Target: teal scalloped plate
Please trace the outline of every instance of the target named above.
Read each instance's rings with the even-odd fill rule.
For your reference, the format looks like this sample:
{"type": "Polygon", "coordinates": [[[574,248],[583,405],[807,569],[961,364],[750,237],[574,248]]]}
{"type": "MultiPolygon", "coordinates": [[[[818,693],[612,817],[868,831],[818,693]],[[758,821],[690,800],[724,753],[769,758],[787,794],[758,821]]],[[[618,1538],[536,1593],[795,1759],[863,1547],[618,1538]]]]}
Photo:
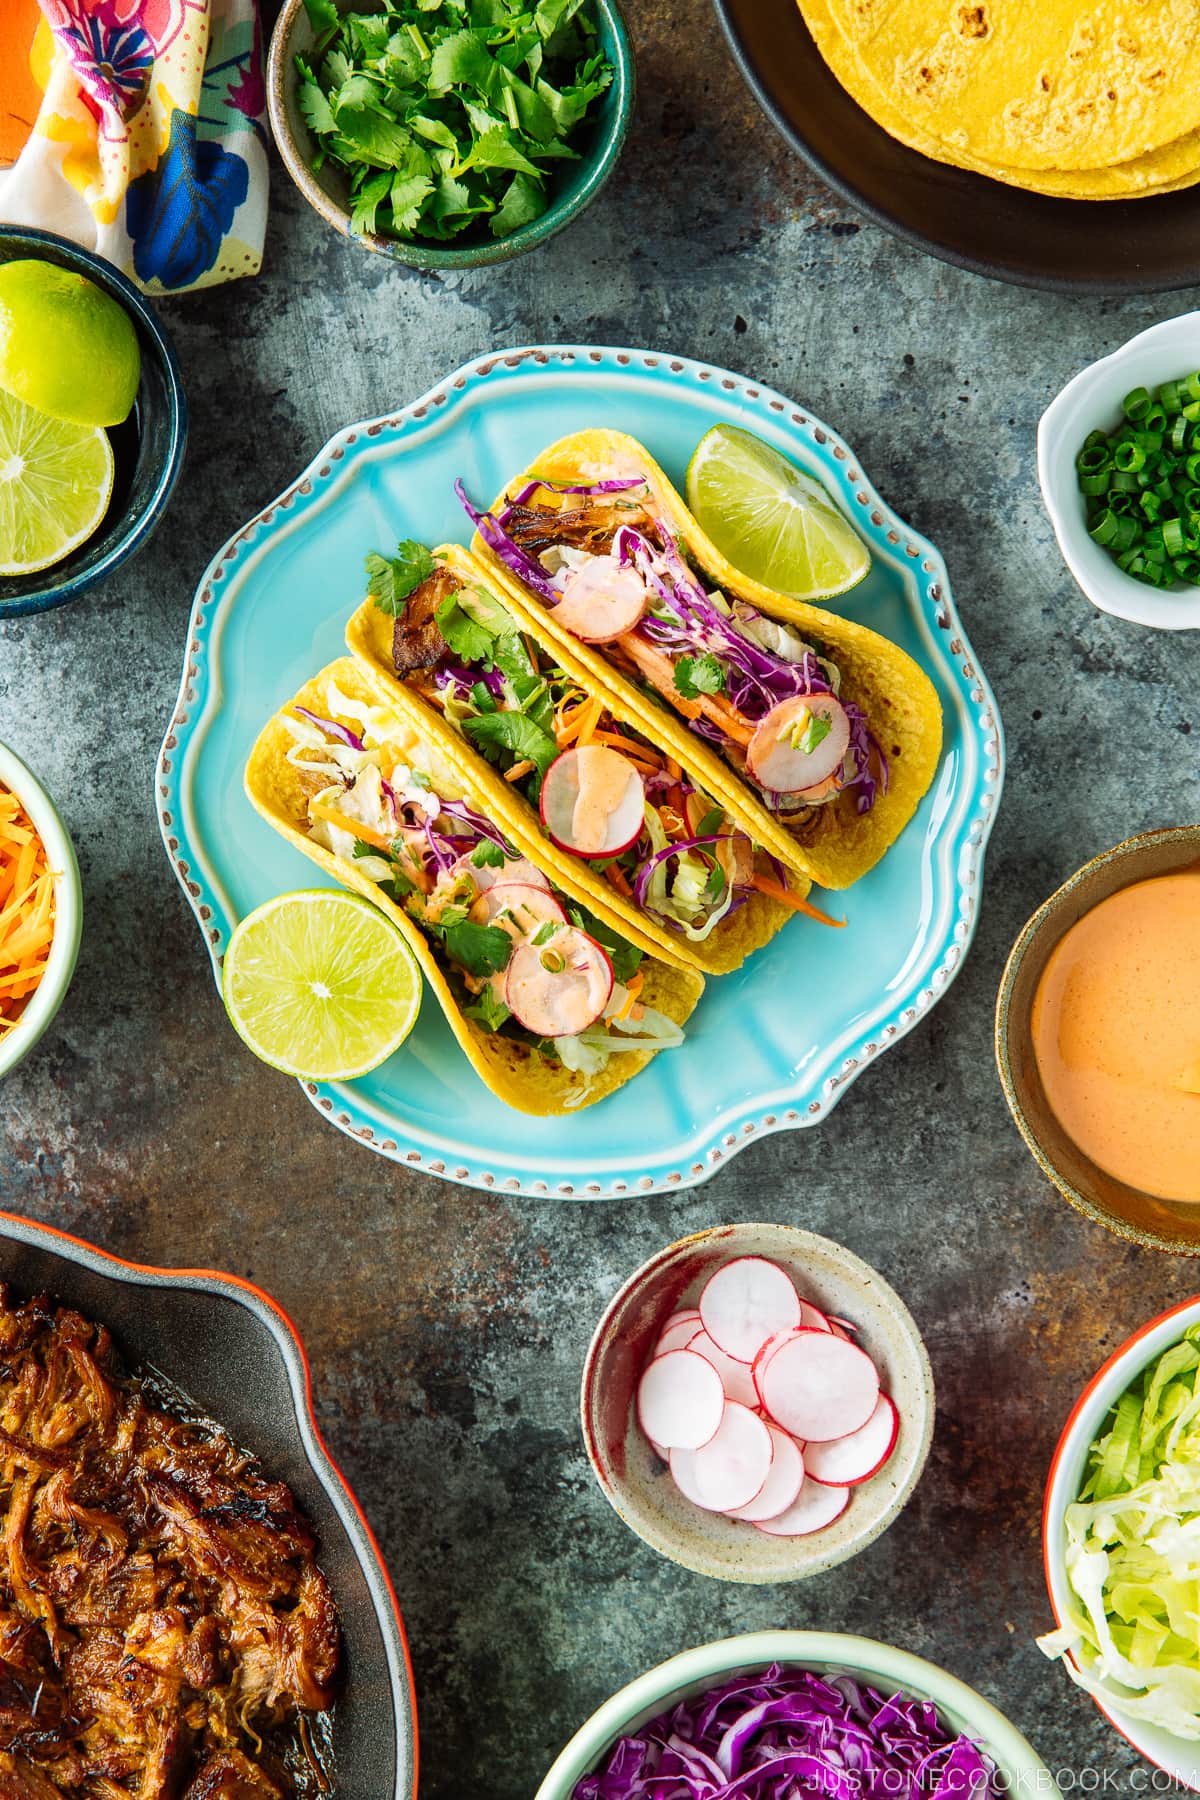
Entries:
{"type": "Polygon", "coordinates": [[[488,500],[547,443],[584,426],[611,425],[634,433],[678,481],[701,434],[722,419],[750,428],[826,481],[873,549],[873,571],[841,604],[844,612],[895,639],[931,673],[945,710],[945,744],[937,777],[913,821],[881,863],[835,903],[850,921],[843,934],[798,919],[736,974],[710,982],[681,1049],[661,1055],[642,1075],[599,1105],[564,1120],[535,1120],[510,1110],[488,1092],[461,1057],[435,1003],[427,1001],[406,1047],[370,1076],[350,1084],[301,1084],[321,1116],[380,1154],[461,1184],[585,1199],[673,1189],[702,1181],[746,1143],[773,1130],[816,1125],[855,1078],[924,1016],[956,975],[977,923],[985,847],[1002,788],[1003,742],[998,710],[957,617],[941,555],[886,508],[841,438],[769,387],[685,359],[633,350],[551,347],[502,352],[469,364],[397,415],[350,427],[333,439],[286,493],[244,526],[214,558],[195,597],[181,689],[156,771],[156,810],[169,857],[200,924],[218,983],[223,949],[237,920],[276,892],[313,884],[313,866],[268,829],[243,796],[242,768],[261,725],[318,666],[342,652],[344,622],[360,597],[364,551],[409,536],[431,543],[467,536],[451,483],[461,475],[470,493],[488,500]]]}

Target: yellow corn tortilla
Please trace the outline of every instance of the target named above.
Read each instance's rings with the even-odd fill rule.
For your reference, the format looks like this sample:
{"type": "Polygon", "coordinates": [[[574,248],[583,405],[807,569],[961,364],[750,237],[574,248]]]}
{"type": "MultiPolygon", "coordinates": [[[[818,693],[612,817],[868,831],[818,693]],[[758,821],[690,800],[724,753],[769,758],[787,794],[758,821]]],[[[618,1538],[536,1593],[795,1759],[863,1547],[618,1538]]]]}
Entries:
{"type": "MultiPolygon", "coordinates": [[[[245,792],[263,819],[335,881],[365,896],[393,920],[409,942],[455,1037],[478,1075],[497,1097],[516,1110],[539,1116],[559,1116],[599,1101],[637,1074],[656,1052],[628,1051],[615,1054],[602,1072],[593,1076],[571,1071],[512,1039],[486,1031],[464,1015],[426,937],[411,918],[348,860],[334,855],[307,835],[308,803],[296,770],[285,754],[295,741],[278,714],[265,727],[254,745],[245,772],[245,792]]],[[[432,741],[424,741],[416,729],[398,718],[399,729],[392,739],[416,767],[426,773],[443,799],[462,799],[485,814],[486,799],[432,741]]],[[[705,985],[699,974],[647,957],[641,965],[644,981],[641,999],[682,1026],[694,1010],[705,985]]],[[[326,686],[332,678],[343,692],[374,707],[381,699],[366,671],[353,658],[344,657],[327,666],[288,703],[327,717],[326,686]]],[[[558,873],[541,858],[530,857],[556,882],[558,873]]]]}
{"type": "Polygon", "coordinates": [[[899,114],[955,150],[988,163],[1032,170],[1098,170],[1160,150],[1200,127],[1200,6],[1183,0],[973,0],[830,0],[831,19],[899,114]]]}
{"type": "MultiPolygon", "coordinates": [[[[750,836],[795,871],[829,890],[849,887],[880,859],[912,817],[936,773],[942,742],[941,708],[933,685],[922,669],[894,643],[864,626],[768,589],[735,570],[710,541],[664,473],[640,443],[624,433],[601,429],[578,432],[551,446],[507,486],[514,493],[539,475],[567,483],[640,476],[647,481],[655,502],[686,544],[695,563],[720,591],[794,624],[826,648],[841,672],[843,695],[860,705],[889,762],[889,784],[868,814],[857,813],[850,795],[822,807],[799,835],[788,831],[713,747],[689,730],[680,716],[626,679],[597,648],[582,642],[556,623],[554,613],[523,585],[477,534],[471,548],[532,629],[553,640],[565,666],[624,706],[699,782],[724,802],[750,836]]],[[[536,499],[562,504],[564,497],[545,489],[536,499]]]]}
{"type": "MultiPolygon", "coordinates": [[[[618,893],[586,860],[569,856],[546,835],[537,812],[442,716],[396,674],[392,660],[393,621],[368,598],[351,618],[346,629],[346,643],[380,685],[387,702],[403,711],[426,742],[435,743],[448,759],[463,765],[484,802],[482,810],[498,823],[521,852],[551,872],[560,887],[621,930],[630,941],[662,960],[714,974],[732,972],[795,916],[791,909],[757,892],[699,944],[690,941],[618,893]]],[[[484,566],[460,545],[443,545],[433,552],[438,561],[449,566],[462,580],[479,586],[489,597],[507,606],[508,600],[484,566]]],[[[535,619],[524,622],[530,636],[557,657],[560,649],[535,619]]],[[[639,712],[609,698],[604,696],[614,714],[640,729],[645,722],[639,712]]],[[[811,884],[800,880],[794,889],[802,899],[811,884]]]]}
{"type": "Polygon", "coordinates": [[[1175,191],[1200,181],[1200,132],[1192,132],[1148,154],[1105,168],[1072,170],[1031,170],[993,163],[930,135],[913,113],[902,112],[864,64],[835,21],[829,0],[799,0],[800,11],[819,52],[850,97],[895,139],[930,158],[999,180],[1003,183],[1055,197],[1095,200],[1125,199],[1175,191]]]}

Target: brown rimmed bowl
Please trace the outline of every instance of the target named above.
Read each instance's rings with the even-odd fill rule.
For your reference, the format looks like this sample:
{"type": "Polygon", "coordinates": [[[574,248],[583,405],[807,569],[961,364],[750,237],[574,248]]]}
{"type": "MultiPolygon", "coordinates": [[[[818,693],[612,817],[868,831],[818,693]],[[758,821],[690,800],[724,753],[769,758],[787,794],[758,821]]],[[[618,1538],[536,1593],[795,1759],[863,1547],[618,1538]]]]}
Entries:
{"type": "Polygon", "coordinates": [[[866,1548],[892,1523],[907,1502],[923,1470],[932,1439],[935,1409],[932,1369],[917,1326],[902,1300],[878,1273],[849,1250],[817,1234],[780,1224],[747,1223],[716,1227],[667,1246],[632,1274],[605,1309],[586,1357],[581,1391],[581,1423],[586,1451],[602,1493],[627,1526],[660,1554],[691,1570],[719,1580],[755,1584],[800,1580],[829,1570],[866,1548]],[[721,1265],[743,1255],[761,1255],[788,1271],[802,1297],[855,1326],[855,1340],[872,1358],[899,1415],[899,1433],[889,1459],[877,1473],[855,1487],[846,1511],[825,1529],[800,1538],[775,1537],[692,1505],[683,1497],[636,1422],[636,1387],[660,1328],[673,1310],[693,1305],[707,1278],[721,1265]]]}
{"type": "Polygon", "coordinates": [[[129,1364],[152,1365],[228,1430],[235,1441],[258,1456],[272,1476],[287,1482],[317,1533],[319,1559],[337,1602],[343,1632],[344,1672],[332,1719],[339,1800],[415,1800],[417,1789],[417,1729],[415,1696],[403,1622],[382,1556],[356,1498],[326,1450],[314,1416],[308,1360],[295,1327],[270,1295],[237,1276],[205,1270],[153,1268],[125,1261],[61,1232],[0,1212],[0,1276],[22,1298],[44,1292],[109,1327],[129,1364]]]}
{"type": "Polygon", "coordinates": [[[1038,984],[1049,958],[1068,930],[1099,903],[1134,882],[1200,867],[1200,825],[1165,828],[1125,840],[1083,866],[1034,913],[1016,940],[1000,983],[995,1020],[995,1055],[1007,1103],[1029,1150],[1049,1180],[1075,1209],[1116,1234],[1138,1244],[1184,1255],[1200,1255],[1200,1205],[1159,1199],[1104,1172],[1063,1130],[1048,1103],[1033,1051],[1032,1010],[1038,984]]]}

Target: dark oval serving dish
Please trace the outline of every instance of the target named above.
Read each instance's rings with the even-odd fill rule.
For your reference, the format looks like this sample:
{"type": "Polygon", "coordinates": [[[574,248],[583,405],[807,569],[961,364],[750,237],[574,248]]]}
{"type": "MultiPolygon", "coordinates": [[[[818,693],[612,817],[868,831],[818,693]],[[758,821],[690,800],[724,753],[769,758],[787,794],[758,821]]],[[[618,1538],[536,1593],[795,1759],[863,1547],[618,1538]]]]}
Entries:
{"type": "Polygon", "coordinates": [[[319,1561],[337,1601],[343,1634],[344,1675],[333,1715],[338,1800],[414,1800],[417,1787],[417,1721],[412,1676],[401,1613],[380,1553],[356,1499],[323,1445],[313,1414],[308,1363],[301,1340],[285,1314],[267,1295],[238,1277],[209,1271],[169,1270],[130,1264],[57,1231],[0,1212],[0,1277],[23,1298],[43,1291],[110,1328],[129,1365],[150,1364],[226,1428],[234,1440],[259,1457],[268,1473],[288,1484],[317,1532],[319,1561]]]}
{"type": "Polygon", "coordinates": [[[795,0],[713,0],[736,62],[764,111],[787,140],[834,189],[891,232],[950,263],[1018,284],[1064,292],[1137,293],[1178,288],[1200,282],[1200,186],[1127,202],[1072,201],[1033,194],[933,160],[897,142],[853,100],[827,66],[808,31],[795,0]]]}

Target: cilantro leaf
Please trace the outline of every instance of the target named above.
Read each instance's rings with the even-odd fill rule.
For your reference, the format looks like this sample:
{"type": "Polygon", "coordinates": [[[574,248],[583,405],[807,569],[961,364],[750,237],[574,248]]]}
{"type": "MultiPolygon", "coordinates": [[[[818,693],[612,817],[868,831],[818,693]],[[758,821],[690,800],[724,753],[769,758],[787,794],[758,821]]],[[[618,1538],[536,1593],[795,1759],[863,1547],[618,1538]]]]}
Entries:
{"type": "Polygon", "coordinates": [[[305,81],[299,91],[299,103],[300,109],[310,129],[319,135],[335,132],[336,123],[331,105],[324,91],[313,81],[305,81]]]}
{"type": "Polygon", "coordinates": [[[694,834],[697,837],[706,837],[714,835],[719,831],[725,820],[725,812],[720,806],[714,806],[700,821],[694,834]]]}
{"type": "Polygon", "coordinates": [[[524,760],[532,761],[542,777],[559,753],[556,739],[532,718],[523,712],[498,711],[462,720],[462,730],[489,761],[504,767],[511,767],[513,763],[524,760]]]}
{"type": "Polygon", "coordinates": [[[724,896],[727,884],[725,872],[720,862],[715,859],[704,889],[704,899],[718,905],[724,896]]]}
{"type": "Polygon", "coordinates": [[[495,237],[502,238],[539,217],[546,210],[547,198],[540,186],[526,175],[519,173],[513,177],[500,207],[490,222],[490,230],[495,237]]]}
{"type": "Polygon", "coordinates": [[[543,924],[534,935],[531,941],[535,947],[540,947],[548,942],[562,927],[560,923],[551,920],[543,924]]]}
{"type": "Polygon", "coordinates": [[[434,559],[426,547],[412,540],[404,540],[398,544],[395,553],[389,558],[375,552],[368,553],[365,563],[368,580],[368,594],[380,610],[393,617],[399,615],[408,596],[435,571],[434,559]]]}
{"type": "Polygon", "coordinates": [[[676,689],[684,698],[695,699],[700,693],[715,694],[723,692],[725,688],[725,674],[720,662],[712,652],[706,652],[701,655],[680,657],[674,667],[674,678],[676,689]]]}
{"type": "Polygon", "coordinates": [[[320,36],[326,32],[336,30],[339,24],[339,17],[334,0],[305,0],[305,10],[315,35],[320,36]]]}
{"type": "Polygon", "coordinates": [[[477,997],[463,1008],[464,1015],[480,1024],[485,1031],[494,1032],[498,1031],[512,1015],[509,1008],[496,995],[489,984],[482,989],[477,997]]]}
{"type": "Polygon", "coordinates": [[[643,952],[623,938],[615,928],[602,921],[582,905],[572,905],[568,910],[572,922],[602,945],[611,960],[615,980],[627,985],[643,961],[643,952]]]}
{"type": "Polygon", "coordinates": [[[482,839],[471,852],[471,863],[475,868],[503,866],[505,857],[501,847],[488,839],[482,839]]]}
{"type": "Polygon", "coordinates": [[[488,630],[463,609],[456,594],[450,594],[436,608],[435,616],[438,626],[447,644],[461,662],[469,666],[490,660],[494,637],[488,630]]]}
{"type": "Polygon", "coordinates": [[[397,904],[402,904],[405,898],[414,891],[414,884],[408,877],[397,871],[391,878],[378,884],[380,891],[390,898],[397,904]]]}
{"type": "Polygon", "coordinates": [[[473,977],[484,979],[504,969],[507,965],[514,948],[514,939],[499,927],[478,925],[466,919],[446,926],[444,937],[447,953],[455,963],[473,977]]]}
{"type": "Polygon", "coordinates": [[[830,719],[810,712],[804,730],[793,741],[793,747],[805,754],[812,754],[822,741],[830,734],[832,723],[830,719]]]}

